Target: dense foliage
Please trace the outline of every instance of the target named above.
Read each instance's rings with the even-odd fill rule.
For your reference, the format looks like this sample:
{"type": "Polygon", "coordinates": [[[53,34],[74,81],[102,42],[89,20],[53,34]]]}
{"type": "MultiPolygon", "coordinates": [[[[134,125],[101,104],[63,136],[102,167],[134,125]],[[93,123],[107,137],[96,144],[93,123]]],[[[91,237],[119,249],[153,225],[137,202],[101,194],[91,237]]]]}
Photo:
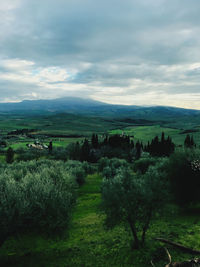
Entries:
{"type": "Polygon", "coordinates": [[[184,151],[178,151],[171,156],[165,166],[165,169],[167,173],[168,179],[170,180],[172,192],[176,201],[179,205],[184,206],[193,203],[198,203],[200,200],[200,196],[199,192],[200,188],[200,153],[197,151],[186,150],[184,151]]]}
{"type": "Polygon", "coordinates": [[[167,191],[166,175],[162,170],[162,164],[158,164],[158,165],[149,169],[145,175],[133,175],[129,169],[123,167],[119,168],[115,175],[107,176],[104,178],[102,188],[102,208],[106,215],[105,224],[111,228],[118,224],[124,223],[125,225],[129,225],[131,231],[134,239],[134,247],[136,248],[144,244],[146,232],[149,228],[151,220],[163,207],[167,200],[167,191]]]}
{"type": "Polygon", "coordinates": [[[145,151],[149,152],[152,156],[168,156],[174,152],[175,148],[175,144],[174,144],[169,136],[166,139],[163,131],[161,138],[161,140],[159,140],[158,136],[152,139],[151,143],[147,143],[149,144],[145,147],[145,151]]]}
{"type": "Polygon", "coordinates": [[[10,236],[28,230],[34,231],[35,230],[50,233],[56,233],[67,229],[70,219],[72,207],[75,202],[77,184],[83,184],[86,173],[91,171],[87,163],[83,163],[72,161],[66,163],[57,161],[44,160],[34,161],[15,163],[10,165],[1,165],[0,170],[0,245],[10,236]]]}
{"type": "Polygon", "coordinates": [[[102,172],[103,177],[109,178],[113,177],[112,178],[122,169],[128,169],[130,168],[128,162],[126,160],[115,158],[110,159],[106,158],[101,158],[98,163],[98,168],[99,172],[102,172]]]}
{"type": "Polygon", "coordinates": [[[149,166],[153,166],[152,165],[154,166],[158,161],[158,159],[156,158],[150,157],[152,158],[142,158],[138,160],[134,161],[133,168],[135,172],[141,172],[139,173],[143,174],[148,170],[149,166]]]}
{"type": "Polygon", "coordinates": [[[195,142],[194,141],[193,136],[190,136],[188,133],[184,141],[184,146],[187,148],[192,148],[196,146],[195,142]]]}
{"type": "Polygon", "coordinates": [[[69,145],[67,149],[68,153],[68,157],[71,159],[83,161],[88,161],[94,163],[96,163],[100,158],[105,157],[111,158],[115,157],[125,159],[130,162],[135,158],[140,158],[142,150],[142,145],[140,142],[136,142],[136,144],[131,140],[129,136],[116,134],[114,135],[101,137],[101,139],[95,134],[93,134],[90,142],[86,138],[81,145],[79,142],[69,145]]]}

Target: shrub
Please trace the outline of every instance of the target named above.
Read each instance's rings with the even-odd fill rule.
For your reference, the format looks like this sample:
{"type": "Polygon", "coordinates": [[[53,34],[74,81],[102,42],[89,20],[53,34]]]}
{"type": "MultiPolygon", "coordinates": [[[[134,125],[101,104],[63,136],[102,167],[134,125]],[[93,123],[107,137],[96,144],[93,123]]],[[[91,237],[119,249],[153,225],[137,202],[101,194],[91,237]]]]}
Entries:
{"type": "Polygon", "coordinates": [[[92,174],[96,172],[97,172],[97,168],[96,165],[93,165],[85,161],[82,163],[83,170],[84,169],[87,175],[88,174],[92,174]]]}
{"type": "Polygon", "coordinates": [[[57,233],[67,228],[69,224],[72,208],[75,202],[76,196],[76,188],[77,186],[74,177],[71,172],[68,172],[63,162],[56,162],[45,160],[41,161],[36,161],[15,163],[9,166],[3,165],[1,167],[0,180],[0,246],[9,236],[28,230],[30,231],[35,230],[50,233],[57,233]]]}
{"type": "Polygon", "coordinates": [[[30,149],[19,149],[15,152],[17,152],[17,161],[28,161],[36,159],[39,159],[43,157],[46,157],[48,153],[47,152],[46,150],[30,149]]]}
{"type": "Polygon", "coordinates": [[[143,174],[148,170],[149,166],[155,165],[157,163],[158,159],[154,158],[142,158],[134,162],[133,167],[134,171],[138,171],[143,174]]]}
{"type": "Polygon", "coordinates": [[[54,147],[54,149],[50,151],[50,159],[59,160],[61,160],[66,161],[67,159],[67,149],[62,147],[54,147]]]}
{"type": "Polygon", "coordinates": [[[98,169],[101,173],[102,171],[103,176],[107,178],[111,178],[115,176],[121,168],[122,169],[129,169],[129,165],[126,160],[122,159],[114,158],[110,159],[106,158],[102,158],[99,162],[98,169]]]}

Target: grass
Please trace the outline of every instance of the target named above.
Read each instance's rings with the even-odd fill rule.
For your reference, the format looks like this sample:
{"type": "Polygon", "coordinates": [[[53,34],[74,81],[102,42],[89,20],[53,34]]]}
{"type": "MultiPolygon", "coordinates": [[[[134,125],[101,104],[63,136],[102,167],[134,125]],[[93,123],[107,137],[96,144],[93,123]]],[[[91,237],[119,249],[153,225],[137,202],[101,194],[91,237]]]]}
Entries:
{"type": "MultiPolygon", "coordinates": [[[[144,142],[145,143],[152,140],[152,138],[153,138],[157,135],[158,135],[160,139],[161,137],[162,132],[164,132],[166,137],[169,135],[172,139],[175,144],[179,145],[183,145],[184,143],[185,138],[187,134],[181,134],[182,130],[178,129],[169,128],[160,126],[161,125],[155,125],[153,126],[139,126],[129,127],[122,129],[112,130],[111,129],[110,134],[121,134],[123,133],[134,137],[135,140],[139,140],[144,142]]],[[[194,132],[192,134],[196,143],[196,144],[200,145],[200,136],[199,132],[194,132]]]]}
{"type": "Polygon", "coordinates": [[[72,142],[82,141],[85,137],[90,138],[93,133],[97,133],[101,135],[112,129],[122,128],[126,127],[130,125],[130,123],[118,121],[113,119],[111,120],[106,119],[97,117],[87,117],[79,115],[69,114],[38,115],[19,115],[10,114],[4,115],[0,114],[0,139],[5,139],[9,146],[10,146],[14,149],[25,148],[27,143],[33,143],[35,139],[20,135],[10,136],[7,140],[7,133],[17,129],[32,129],[31,136],[32,134],[35,138],[44,143],[48,143],[52,138],[54,146],[66,146],[72,142]]]}
{"type": "Polygon", "coordinates": [[[0,161],[1,163],[5,163],[5,155],[0,155],[0,161]]]}
{"type": "Polygon", "coordinates": [[[120,121],[114,119],[110,120],[102,118],[96,117],[90,117],[72,114],[65,114],[41,115],[15,115],[11,114],[5,115],[0,115],[0,133],[3,134],[18,129],[35,129],[34,133],[37,137],[37,135],[62,135],[62,134],[66,135],[91,136],[93,132],[100,133],[104,133],[109,130],[128,126],[131,124],[126,122],[120,121]]]}
{"type": "MultiPolygon", "coordinates": [[[[71,224],[69,235],[65,234],[60,238],[54,239],[36,235],[34,233],[12,238],[8,240],[0,250],[0,258],[1,266],[42,266],[91,267],[96,267],[113,266],[117,267],[126,266],[143,267],[149,265],[152,258],[157,267],[165,266],[167,262],[167,258],[163,248],[163,244],[154,240],[154,237],[164,237],[176,242],[179,242],[189,247],[200,249],[199,244],[200,238],[199,234],[200,230],[199,215],[194,214],[188,215],[181,214],[174,209],[174,207],[170,208],[167,216],[161,219],[153,221],[147,237],[147,241],[145,247],[139,250],[131,250],[130,243],[132,239],[129,231],[126,231],[123,226],[119,226],[110,231],[105,230],[103,223],[105,217],[99,213],[99,205],[101,201],[100,187],[102,178],[99,174],[88,175],[85,183],[79,190],[79,195],[76,207],[75,207],[71,224]]],[[[188,254],[184,254],[178,250],[173,248],[169,248],[173,261],[177,260],[190,259],[193,257],[188,254]]]]}
{"type": "MultiPolygon", "coordinates": [[[[69,143],[83,140],[85,137],[90,138],[92,133],[96,133],[100,136],[105,133],[115,134],[124,132],[126,134],[134,136],[136,140],[140,140],[145,143],[149,141],[157,135],[161,136],[162,131],[164,131],[166,135],[170,135],[175,143],[178,145],[182,145],[184,141],[186,134],[180,134],[186,129],[197,130],[193,134],[195,142],[199,145],[200,143],[200,125],[198,117],[185,118],[169,119],[169,121],[162,122],[158,121],[147,121],[145,126],[136,126],[140,120],[137,121],[131,120],[112,118],[91,117],[65,113],[67,114],[37,115],[28,115],[10,114],[4,115],[0,114],[0,139],[4,138],[8,132],[18,129],[36,129],[31,133],[36,138],[47,144],[52,138],[55,146],[67,146],[69,143]]],[[[33,143],[34,139],[23,136],[16,136],[10,139],[6,139],[8,145],[15,149],[21,147],[25,148],[27,143],[33,143]]]]}
{"type": "MultiPolygon", "coordinates": [[[[44,144],[49,145],[49,141],[52,140],[53,142],[53,147],[66,147],[71,143],[80,142],[84,140],[84,138],[72,138],[68,137],[70,138],[48,138],[47,140],[47,137],[44,141],[40,141],[44,144]]],[[[28,147],[25,145],[30,143],[30,144],[34,143],[34,140],[28,139],[30,140],[21,140],[19,139],[15,141],[9,143],[9,146],[13,148],[13,149],[26,148],[28,147]]]]}

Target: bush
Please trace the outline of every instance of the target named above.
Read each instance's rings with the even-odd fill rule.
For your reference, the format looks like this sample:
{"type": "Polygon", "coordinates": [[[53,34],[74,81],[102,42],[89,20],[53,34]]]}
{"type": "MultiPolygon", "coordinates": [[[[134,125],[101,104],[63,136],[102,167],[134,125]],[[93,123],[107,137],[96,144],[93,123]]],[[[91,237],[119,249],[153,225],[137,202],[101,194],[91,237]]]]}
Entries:
{"type": "Polygon", "coordinates": [[[74,177],[76,181],[79,185],[81,185],[85,182],[85,178],[87,174],[91,174],[95,172],[96,170],[96,168],[91,165],[91,164],[87,162],[82,162],[73,160],[69,160],[65,163],[65,167],[67,171],[71,173],[74,177]]]}
{"type": "Polygon", "coordinates": [[[88,162],[84,161],[82,164],[83,169],[85,170],[86,174],[92,174],[96,172],[97,172],[97,168],[96,165],[89,164],[88,162]]]}
{"type": "Polygon", "coordinates": [[[67,149],[62,147],[54,147],[52,151],[50,151],[50,159],[59,160],[61,160],[66,161],[67,159],[67,149]]]}
{"type": "Polygon", "coordinates": [[[48,153],[46,150],[30,149],[25,149],[21,148],[16,151],[17,153],[17,161],[29,161],[42,158],[42,157],[46,157],[48,153]]]}
{"type": "Polygon", "coordinates": [[[102,175],[107,178],[111,178],[115,176],[119,171],[121,169],[129,169],[129,165],[126,160],[122,159],[114,158],[110,159],[106,158],[102,158],[98,163],[98,168],[99,172],[102,172],[102,175]]]}
{"type": "Polygon", "coordinates": [[[134,162],[133,167],[134,171],[136,171],[137,173],[137,171],[143,174],[148,170],[149,166],[155,165],[158,161],[158,159],[154,158],[142,158],[134,162]]]}
{"type": "Polygon", "coordinates": [[[69,224],[72,208],[75,202],[76,196],[76,188],[77,186],[74,177],[71,172],[66,171],[66,167],[63,162],[55,162],[44,160],[36,162],[37,161],[15,163],[9,166],[3,165],[1,167],[0,182],[0,245],[10,236],[28,230],[32,231],[35,230],[50,233],[57,233],[67,228],[69,224]]]}

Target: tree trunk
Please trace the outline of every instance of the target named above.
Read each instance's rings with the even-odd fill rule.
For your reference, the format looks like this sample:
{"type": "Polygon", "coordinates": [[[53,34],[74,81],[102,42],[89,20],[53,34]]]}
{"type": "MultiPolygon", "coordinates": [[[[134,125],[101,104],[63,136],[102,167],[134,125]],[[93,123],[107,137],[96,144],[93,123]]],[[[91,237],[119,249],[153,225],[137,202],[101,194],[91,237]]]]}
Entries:
{"type": "Polygon", "coordinates": [[[146,224],[143,228],[142,236],[141,241],[142,245],[143,245],[145,241],[146,233],[148,229],[149,223],[148,225],[146,224]]]}
{"type": "Polygon", "coordinates": [[[147,220],[143,228],[142,236],[141,240],[142,246],[144,244],[145,240],[146,233],[149,227],[150,222],[152,214],[152,212],[150,209],[148,216],[147,215],[147,220]]]}
{"type": "Polygon", "coordinates": [[[129,218],[128,220],[131,230],[134,240],[134,248],[138,249],[140,244],[137,234],[135,226],[131,219],[129,218]]]}

